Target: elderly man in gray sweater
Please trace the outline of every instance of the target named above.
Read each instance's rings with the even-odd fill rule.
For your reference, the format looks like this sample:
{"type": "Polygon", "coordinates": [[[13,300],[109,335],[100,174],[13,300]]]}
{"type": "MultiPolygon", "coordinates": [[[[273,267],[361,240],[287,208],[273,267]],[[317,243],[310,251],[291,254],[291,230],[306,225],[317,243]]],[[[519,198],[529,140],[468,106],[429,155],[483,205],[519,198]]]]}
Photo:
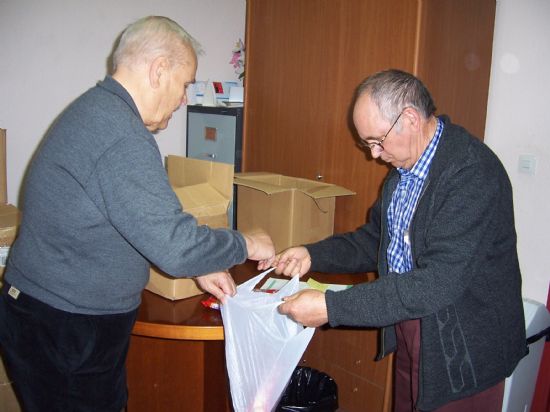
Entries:
{"type": "Polygon", "coordinates": [[[170,186],[153,132],[166,128],[173,112],[186,102],[186,87],[194,81],[197,64],[196,41],[176,23],[166,17],[146,17],[128,26],[122,35],[113,55],[114,72],[74,101],[53,124],[31,164],[25,184],[23,214],[19,235],[10,253],[0,307],[0,340],[7,365],[25,411],[120,411],[126,404],[127,394],[124,364],[131,332],[151,263],[175,277],[196,277],[201,287],[221,299],[235,293],[235,284],[226,269],[247,259],[267,259],[275,254],[271,239],[264,233],[245,235],[236,231],[199,226],[193,217],[184,211],[170,186]]]}

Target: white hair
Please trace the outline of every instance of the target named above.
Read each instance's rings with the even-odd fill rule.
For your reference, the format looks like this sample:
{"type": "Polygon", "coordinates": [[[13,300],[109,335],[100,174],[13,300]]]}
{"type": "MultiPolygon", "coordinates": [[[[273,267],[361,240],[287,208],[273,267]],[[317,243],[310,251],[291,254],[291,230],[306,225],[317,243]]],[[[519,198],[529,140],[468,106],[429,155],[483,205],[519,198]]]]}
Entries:
{"type": "Polygon", "coordinates": [[[196,56],[203,53],[200,44],[186,31],[177,23],[167,17],[157,16],[147,16],[129,25],[121,35],[113,55],[113,70],[122,65],[132,67],[150,62],[160,56],[166,56],[171,65],[184,65],[189,63],[189,51],[196,56]]]}

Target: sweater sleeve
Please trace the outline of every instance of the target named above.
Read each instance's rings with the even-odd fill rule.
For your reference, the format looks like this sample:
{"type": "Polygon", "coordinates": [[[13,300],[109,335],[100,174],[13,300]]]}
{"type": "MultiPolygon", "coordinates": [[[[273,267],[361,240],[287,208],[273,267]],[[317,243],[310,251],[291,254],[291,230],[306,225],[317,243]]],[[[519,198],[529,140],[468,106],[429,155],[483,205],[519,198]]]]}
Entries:
{"type": "Polygon", "coordinates": [[[330,325],[367,326],[386,326],[404,320],[420,318],[439,311],[457,301],[467,293],[481,294],[478,299],[485,299],[481,295],[491,293],[490,285],[494,276],[495,285],[499,275],[504,273],[508,255],[513,256],[515,240],[510,184],[503,168],[497,160],[485,158],[482,162],[474,154],[468,162],[453,170],[445,170],[444,177],[433,183],[430,194],[421,199],[412,224],[417,227],[412,230],[413,270],[404,274],[388,273],[373,282],[361,284],[342,292],[327,292],[326,299],[330,325]]]}
{"type": "Polygon", "coordinates": [[[379,245],[380,241],[380,203],[376,202],[370,212],[370,218],[368,223],[360,227],[356,231],[334,235],[317,243],[306,245],[312,260],[312,271],[332,273],[362,273],[372,271],[376,271],[377,267],[379,245]]]}
{"type": "Polygon", "coordinates": [[[118,142],[101,157],[96,167],[97,189],[95,202],[118,232],[125,238],[127,242],[148,260],[167,273],[174,276],[193,276],[226,269],[242,262],[247,258],[247,253],[245,241],[241,234],[235,231],[224,229],[212,229],[206,226],[199,226],[193,216],[184,212],[170,185],[157,147],[145,139],[126,138],[118,142]]]}

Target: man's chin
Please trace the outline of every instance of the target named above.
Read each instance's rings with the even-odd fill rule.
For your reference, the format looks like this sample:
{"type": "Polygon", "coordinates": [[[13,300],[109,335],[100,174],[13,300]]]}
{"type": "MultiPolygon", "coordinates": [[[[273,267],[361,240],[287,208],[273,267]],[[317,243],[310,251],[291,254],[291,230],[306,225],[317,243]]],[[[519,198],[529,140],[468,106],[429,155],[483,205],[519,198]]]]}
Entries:
{"type": "Polygon", "coordinates": [[[151,132],[151,133],[156,134],[161,131],[167,128],[168,124],[168,122],[165,122],[159,125],[152,125],[146,128],[151,132]]]}

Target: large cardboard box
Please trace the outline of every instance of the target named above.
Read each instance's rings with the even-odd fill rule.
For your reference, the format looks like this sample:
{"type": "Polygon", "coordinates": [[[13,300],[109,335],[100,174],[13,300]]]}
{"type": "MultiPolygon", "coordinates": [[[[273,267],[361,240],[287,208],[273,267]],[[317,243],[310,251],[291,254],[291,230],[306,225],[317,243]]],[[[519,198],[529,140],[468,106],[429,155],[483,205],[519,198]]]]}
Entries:
{"type": "MultiPolygon", "coordinates": [[[[179,199],[185,212],[192,214],[201,225],[207,225],[213,228],[228,228],[228,209],[233,196],[233,184],[234,166],[229,164],[207,161],[176,156],[168,156],[166,160],[167,173],[170,183],[179,199]]],[[[203,293],[198,287],[193,279],[175,278],[162,272],[158,268],[152,267],[150,273],[150,279],[145,289],[172,300],[182,299],[203,293]]]]}
{"type": "Polygon", "coordinates": [[[12,382],[7,375],[4,365],[3,359],[0,357],[0,411],[5,412],[20,412],[21,408],[15,394],[13,389],[12,382]]]}
{"type": "Polygon", "coordinates": [[[6,129],[0,129],[0,288],[2,284],[3,274],[10,247],[15,239],[21,218],[19,210],[14,206],[7,203],[7,184],[6,155],[6,129]]]}
{"type": "Polygon", "coordinates": [[[10,204],[0,204],[0,247],[5,246],[10,246],[15,239],[20,221],[21,217],[20,211],[14,206],[10,204]]]}
{"type": "Polygon", "coordinates": [[[237,186],[237,228],[241,231],[247,231],[257,229],[263,229],[272,237],[277,253],[291,246],[314,242],[325,238],[333,234],[334,226],[335,198],[339,196],[354,195],[354,192],[340,186],[317,181],[264,172],[235,173],[234,182],[237,186]]]}
{"type": "Polygon", "coordinates": [[[2,285],[3,275],[11,245],[14,241],[17,234],[18,229],[21,217],[21,214],[15,206],[8,204],[0,204],[0,288],[2,285]]]}
{"type": "MultiPolygon", "coordinates": [[[[6,129],[0,129],[0,289],[2,286],[3,275],[8,253],[11,245],[15,239],[20,221],[21,215],[19,211],[15,206],[7,204],[7,179],[6,162],[7,158],[6,151],[6,129]]],[[[0,357],[0,411],[11,412],[20,412],[21,410],[17,399],[13,390],[12,383],[6,373],[4,366],[3,359],[0,357]]]]}

